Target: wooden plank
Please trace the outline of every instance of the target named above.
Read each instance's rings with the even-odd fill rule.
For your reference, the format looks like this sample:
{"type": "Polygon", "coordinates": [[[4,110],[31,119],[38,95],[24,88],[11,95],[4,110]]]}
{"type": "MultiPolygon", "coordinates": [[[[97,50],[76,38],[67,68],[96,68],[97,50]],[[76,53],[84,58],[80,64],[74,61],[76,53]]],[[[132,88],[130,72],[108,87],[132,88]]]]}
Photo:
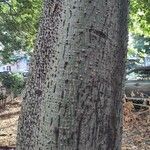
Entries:
{"type": "Polygon", "coordinates": [[[4,147],[0,147],[0,150],[15,150],[17,148],[13,147],[9,147],[5,146],[4,147]]]}
{"type": "Polygon", "coordinates": [[[144,107],[146,107],[150,109],[150,106],[141,104],[137,104],[133,103],[133,105],[144,107]]]}
{"type": "Polygon", "coordinates": [[[150,103],[150,98],[141,98],[129,97],[124,98],[127,100],[140,101],[140,100],[143,101],[149,101],[150,103]]]}

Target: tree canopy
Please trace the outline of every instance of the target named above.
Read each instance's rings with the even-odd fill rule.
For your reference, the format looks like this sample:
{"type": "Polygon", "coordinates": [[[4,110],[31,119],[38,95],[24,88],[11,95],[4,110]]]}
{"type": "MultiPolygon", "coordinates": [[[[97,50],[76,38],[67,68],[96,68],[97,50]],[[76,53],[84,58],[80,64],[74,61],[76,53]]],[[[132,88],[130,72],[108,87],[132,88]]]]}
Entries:
{"type": "Polygon", "coordinates": [[[150,6],[150,0],[131,0],[130,3],[130,16],[129,27],[129,31],[132,33],[141,35],[150,36],[150,8],[149,10],[150,6]]]}
{"type": "Polygon", "coordinates": [[[12,55],[12,51],[16,51],[21,49],[25,51],[29,51],[33,48],[35,37],[37,30],[39,22],[40,13],[42,4],[42,0],[15,0],[11,1],[7,0],[1,0],[0,3],[0,33],[1,55],[3,59],[3,61],[9,61],[10,55],[12,55]]]}
{"type": "MultiPolygon", "coordinates": [[[[13,51],[16,51],[21,49],[28,52],[32,50],[34,46],[34,43],[39,22],[40,15],[42,7],[42,0],[12,0],[14,1],[6,0],[0,0],[0,50],[1,58],[4,62],[9,61],[13,51]]],[[[129,27],[129,31],[130,33],[145,37],[148,37],[150,32],[150,10],[149,12],[150,4],[150,0],[131,0],[130,3],[130,12],[129,27]]]]}

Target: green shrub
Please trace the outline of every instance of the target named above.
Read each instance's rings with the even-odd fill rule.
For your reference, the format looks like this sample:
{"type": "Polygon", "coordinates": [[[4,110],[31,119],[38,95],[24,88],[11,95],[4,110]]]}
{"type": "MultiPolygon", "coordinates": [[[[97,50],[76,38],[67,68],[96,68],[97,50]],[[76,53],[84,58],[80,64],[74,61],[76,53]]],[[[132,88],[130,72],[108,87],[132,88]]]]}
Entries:
{"type": "Polygon", "coordinates": [[[0,75],[0,79],[2,83],[2,84],[7,90],[8,91],[13,93],[14,94],[14,98],[15,97],[20,94],[21,94],[21,92],[23,89],[25,85],[25,81],[23,75],[18,73],[12,74],[7,73],[3,73],[1,74],[0,75]]]}

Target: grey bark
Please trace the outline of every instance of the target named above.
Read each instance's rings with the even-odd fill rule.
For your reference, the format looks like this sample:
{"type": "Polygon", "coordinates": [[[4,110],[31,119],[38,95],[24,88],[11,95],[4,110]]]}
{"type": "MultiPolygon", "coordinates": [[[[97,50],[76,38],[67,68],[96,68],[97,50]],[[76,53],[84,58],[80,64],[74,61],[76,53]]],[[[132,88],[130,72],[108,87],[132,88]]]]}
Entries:
{"type": "MultiPolygon", "coordinates": [[[[60,16],[61,20],[58,28],[56,24],[58,40],[51,45],[54,53],[54,60],[49,53],[48,58],[53,60],[47,62],[42,56],[40,60],[36,55],[35,60],[51,66],[45,70],[46,78],[39,83],[41,94],[35,97],[36,93],[28,94],[31,92],[26,90],[27,97],[25,99],[25,103],[23,103],[23,109],[19,128],[18,141],[18,150],[100,150],[121,150],[122,118],[122,95],[123,79],[125,67],[125,58],[127,50],[127,23],[128,5],[127,0],[113,0],[109,1],[103,0],[64,0],[62,4],[62,12],[60,16]],[[28,103],[33,104],[34,105],[30,107],[28,103]],[[30,117],[28,121],[27,113],[30,117]]],[[[45,41],[42,39],[39,41],[43,41],[46,47],[51,40],[51,38],[45,41]]],[[[29,82],[30,86],[35,85],[36,89],[36,84],[29,82]]],[[[48,29],[42,27],[43,31],[47,31],[48,29]]],[[[46,12],[48,4],[45,3],[46,12]]],[[[39,48],[40,57],[42,55],[39,48]]],[[[50,28],[53,25],[49,24],[50,28]]],[[[35,74],[32,70],[33,76],[35,74]]],[[[36,63],[34,66],[38,66],[36,63]]]]}
{"type": "Polygon", "coordinates": [[[60,14],[62,10],[61,7],[62,4],[60,0],[55,1],[53,0],[45,0],[44,4],[43,13],[41,20],[42,20],[40,24],[39,31],[37,37],[37,41],[35,47],[34,56],[33,54],[30,66],[30,73],[25,90],[23,96],[23,100],[22,105],[21,114],[19,118],[18,128],[17,143],[17,150],[30,150],[35,149],[35,148],[38,144],[38,132],[40,120],[39,119],[40,114],[41,110],[40,106],[44,98],[44,94],[43,91],[48,80],[47,74],[49,69],[50,68],[52,63],[52,59],[54,59],[55,53],[54,48],[57,42],[58,38],[58,26],[61,21],[61,19],[60,14]]]}

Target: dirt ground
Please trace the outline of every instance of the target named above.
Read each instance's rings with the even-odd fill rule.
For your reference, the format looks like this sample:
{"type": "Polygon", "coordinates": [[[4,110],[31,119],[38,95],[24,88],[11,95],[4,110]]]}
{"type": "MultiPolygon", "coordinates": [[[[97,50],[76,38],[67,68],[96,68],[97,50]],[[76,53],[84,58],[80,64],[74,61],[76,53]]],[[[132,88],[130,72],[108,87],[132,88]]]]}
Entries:
{"type": "Polygon", "coordinates": [[[150,108],[145,110],[146,109],[140,109],[137,113],[137,111],[135,112],[133,104],[130,102],[126,102],[124,105],[124,117],[123,122],[124,120],[123,126],[124,124],[123,133],[122,146],[122,150],[150,150],[150,108]]]}
{"type": "Polygon", "coordinates": [[[18,120],[20,111],[20,104],[21,102],[19,98],[18,98],[13,101],[14,102],[9,102],[6,106],[5,111],[1,110],[0,113],[0,147],[3,146],[11,146],[11,147],[15,146],[16,139],[17,127],[18,120]]]}
{"type": "MultiPolygon", "coordinates": [[[[150,150],[150,118],[149,114],[150,110],[141,110],[137,112],[134,112],[134,108],[132,103],[130,102],[126,102],[124,105],[124,117],[123,121],[124,121],[123,135],[122,146],[122,150],[150,150]]],[[[13,147],[15,146],[16,140],[17,126],[17,122],[19,117],[20,109],[20,102],[21,104],[20,98],[18,98],[14,100],[14,101],[7,104],[5,111],[1,111],[0,114],[0,147],[4,146],[13,147]]]]}

